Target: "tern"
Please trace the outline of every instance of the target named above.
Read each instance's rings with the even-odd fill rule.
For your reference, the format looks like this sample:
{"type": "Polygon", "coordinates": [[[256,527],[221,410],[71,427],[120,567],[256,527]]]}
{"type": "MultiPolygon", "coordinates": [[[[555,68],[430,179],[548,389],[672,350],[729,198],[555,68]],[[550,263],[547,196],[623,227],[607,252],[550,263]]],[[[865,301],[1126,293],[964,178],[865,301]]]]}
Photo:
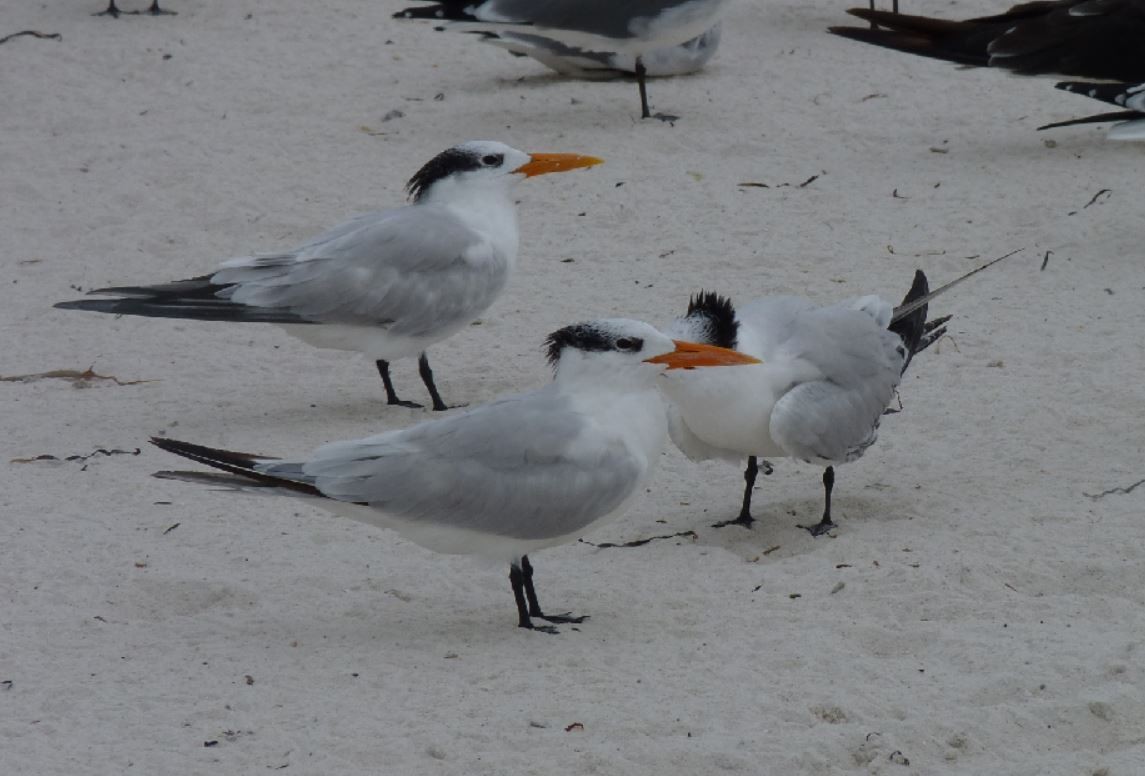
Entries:
{"type": "Polygon", "coordinates": [[[851,39],[901,51],[967,65],[1001,68],[1023,75],[1049,74],[1136,82],[1145,81],[1145,57],[1141,53],[1141,41],[1145,36],[1145,0],[1044,0],[1017,5],[1002,14],[956,21],[856,8],[847,12],[880,28],[830,27],[831,32],[851,39]]]}
{"type": "Polygon", "coordinates": [[[717,525],[752,525],[751,497],[761,458],[792,457],[824,466],[825,509],[819,524],[804,527],[815,537],[835,527],[830,514],[835,465],[857,460],[876,440],[881,419],[893,398],[902,375],[914,356],[945,334],[946,317],[926,322],[928,301],[1010,254],[985,265],[930,293],[925,273],[917,270],[911,289],[899,307],[872,295],[823,307],[795,296],[762,297],[737,309],[726,297],[702,292],[692,297],[686,314],[667,329],[670,335],[735,349],[760,359],[761,364],[723,372],[675,372],[662,375],[660,385],[670,402],[669,430],[674,444],[692,460],[748,458],[741,512],[737,518],[717,525]]]}
{"type": "Polygon", "coordinates": [[[446,150],[425,164],[407,183],[410,205],[358,216],[288,251],[230,259],[212,274],[155,286],[123,286],[95,290],[90,293],[119,299],[62,301],[54,307],[116,314],[236,322],[262,322],[282,325],[288,333],[318,347],[358,351],[374,360],[383,381],[388,404],[415,407],[422,405],[398,399],[389,372],[389,361],[419,355],[419,371],[436,411],[448,409],[436,388],[425,350],[470,324],[499,297],[517,260],[518,231],[512,186],[527,177],[601,164],[599,158],[570,154],[529,154],[495,141],[470,141],[446,150]]]}
{"type": "MultiPolygon", "coordinates": [[[[535,33],[505,32],[500,34],[488,32],[482,35],[482,41],[506,50],[515,56],[530,57],[560,74],[571,77],[587,79],[603,79],[636,73],[636,59],[633,55],[607,51],[593,51],[566,45],[557,40],[535,33]]],[[[656,49],[641,57],[647,77],[664,77],[690,74],[699,71],[716,54],[722,35],[722,24],[718,23],[701,35],[676,46],[656,49]]]]}
{"type": "Polygon", "coordinates": [[[1085,95],[1092,98],[1124,108],[1125,110],[1105,113],[1081,118],[1058,122],[1039,127],[1040,130],[1090,123],[1120,122],[1108,131],[1107,138],[1114,140],[1145,140],[1145,83],[1114,82],[1110,83],[1076,82],[1061,82],[1056,84],[1056,88],[1085,95]]]}
{"type": "Polygon", "coordinates": [[[667,438],[666,406],[655,385],[661,371],[759,363],[755,358],[714,346],[672,340],[648,324],[624,319],[607,319],[568,326],[551,334],[545,341],[556,379],[538,390],[501,399],[460,414],[365,438],[325,445],[305,459],[281,460],[158,438],[151,441],[163,449],[225,472],[157,472],[156,476],[245,491],[310,498],[331,511],[379,527],[388,528],[424,547],[440,553],[477,555],[510,564],[510,580],[521,628],[535,628],[533,618],[554,622],[580,622],[584,617],[544,615],[536,598],[529,553],[571,541],[617,515],[639,493],[656,464],[667,438]]]}
{"type": "Polygon", "coordinates": [[[92,15],[98,16],[110,16],[117,19],[120,15],[141,15],[145,14],[156,15],[177,15],[175,11],[165,10],[160,8],[158,0],[154,0],[147,10],[123,11],[117,8],[115,0],[109,0],[108,7],[103,11],[92,15]]]}
{"type": "MultiPolygon", "coordinates": [[[[394,14],[395,18],[433,20],[442,24],[438,29],[454,27],[463,31],[503,35],[537,35],[571,48],[592,52],[606,52],[632,57],[640,94],[642,118],[651,118],[646,89],[647,59],[653,52],[683,44],[702,35],[718,23],[730,0],[542,0],[445,0],[405,9],[394,14]]],[[[675,117],[658,114],[657,118],[669,120],[675,117]]]]}

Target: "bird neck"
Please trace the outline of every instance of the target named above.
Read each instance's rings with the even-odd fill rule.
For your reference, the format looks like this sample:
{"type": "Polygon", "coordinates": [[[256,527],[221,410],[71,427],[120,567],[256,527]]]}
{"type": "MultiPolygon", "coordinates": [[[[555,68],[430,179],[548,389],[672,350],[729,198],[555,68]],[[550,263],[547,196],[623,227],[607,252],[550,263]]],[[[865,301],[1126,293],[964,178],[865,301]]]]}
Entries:
{"type": "Polygon", "coordinates": [[[511,199],[509,188],[503,181],[492,181],[487,184],[468,180],[463,186],[450,179],[445,179],[434,184],[418,202],[444,208],[469,227],[503,249],[511,259],[516,257],[518,238],[518,230],[515,202],[511,199]]]}

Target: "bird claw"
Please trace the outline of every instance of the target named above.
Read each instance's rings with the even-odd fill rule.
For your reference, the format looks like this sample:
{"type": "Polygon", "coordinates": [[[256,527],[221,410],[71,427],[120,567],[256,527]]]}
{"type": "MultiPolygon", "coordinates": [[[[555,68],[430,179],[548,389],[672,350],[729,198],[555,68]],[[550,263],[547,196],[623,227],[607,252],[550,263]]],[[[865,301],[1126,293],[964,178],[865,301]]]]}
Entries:
{"type": "Polygon", "coordinates": [[[824,534],[828,534],[831,530],[837,528],[836,524],[829,520],[811,526],[801,525],[796,526],[809,532],[814,537],[818,537],[824,534]]]}
{"type": "Polygon", "coordinates": [[[424,408],[424,405],[419,403],[408,400],[402,400],[394,398],[387,400],[387,405],[404,407],[409,408],[415,408],[419,409],[424,408]]]}

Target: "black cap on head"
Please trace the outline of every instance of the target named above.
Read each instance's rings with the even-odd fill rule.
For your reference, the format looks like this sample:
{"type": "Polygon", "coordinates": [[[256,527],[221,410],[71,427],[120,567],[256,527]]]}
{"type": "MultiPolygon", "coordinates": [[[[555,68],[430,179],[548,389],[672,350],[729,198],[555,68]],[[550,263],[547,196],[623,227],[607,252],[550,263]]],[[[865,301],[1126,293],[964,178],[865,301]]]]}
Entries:
{"type": "Polygon", "coordinates": [[[483,165],[480,152],[455,146],[440,153],[424,165],[406,184],[406,189],[411,199],[416,202],[432,184],[455,173],[480,169],[483,165]]]}
{"type": "Polygon", "coordinates": [[[730,299],[713,292],[701,291],[690,298],[686,318],[702,318],[705,323],[703,331],[705,343],[734,350],[737,344],[739,323],[736,318],[735,309],[730,299]]]}

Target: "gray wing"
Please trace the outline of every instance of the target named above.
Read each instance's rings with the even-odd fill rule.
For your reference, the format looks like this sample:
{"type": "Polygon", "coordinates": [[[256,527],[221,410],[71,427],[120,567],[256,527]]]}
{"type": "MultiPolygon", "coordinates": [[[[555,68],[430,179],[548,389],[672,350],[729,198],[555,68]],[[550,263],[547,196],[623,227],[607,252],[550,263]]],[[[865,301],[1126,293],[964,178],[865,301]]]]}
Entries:
{"type": "Polygon", "coordinates": [[[796,457],[811,461],[840,462],[855,460],[876,439],[880,420],[900,380],[905,351],[899,337],[879,326],[870,308],[869,297],[850,304],[805,310],[800,313],[789,337],[774,349],[772,359],[798,363],[803,374],[813,374],[814,378],[801,380],[777,400],[771,415],[770,430],[773,439],[796,457]],[[866,303],[862,308],[851,305],[866,303]]]}
{"type": "Polygon", "coordinates": [[[489,0],[481,6],[476,15],[484,21],[516,22],[557,29],[574,30],[600,36],[622,39],[633,35],[633,20],[647,20],[664,12],[685,6],[702,4],[709,0],[489,0]]]}
{"type": "Polygon", "coordinates": [[[361,216],[313,238],[292,251],[230,260],[211,277],[212,284],[230,286],[218,295],[237,304],[284,310],[312,322],[369,325],[388,324],[393,333],[408,336],[421,336],[458,321],[471,320],[491,304],[506,282],[508,257],[497,255],[492,246],[444,209],[425,205],[382,211],[361,216]]]}
{"type": "MultiPolygon", "coordinates": [[[[638,460],[615,438],[598,430],[551,387],[537,392],[501,400],[457,416],[374,437],[324,446],[301,467],[306,479],[331,498],[354,503],[365,503],[403,521],[438,525],[524,540],[541,540],[571,534],[618,508],[634,492],[648,465],[638,460]]],[[[297,464],[266,464],[267,474],[297,475],[297,464]]]]}

